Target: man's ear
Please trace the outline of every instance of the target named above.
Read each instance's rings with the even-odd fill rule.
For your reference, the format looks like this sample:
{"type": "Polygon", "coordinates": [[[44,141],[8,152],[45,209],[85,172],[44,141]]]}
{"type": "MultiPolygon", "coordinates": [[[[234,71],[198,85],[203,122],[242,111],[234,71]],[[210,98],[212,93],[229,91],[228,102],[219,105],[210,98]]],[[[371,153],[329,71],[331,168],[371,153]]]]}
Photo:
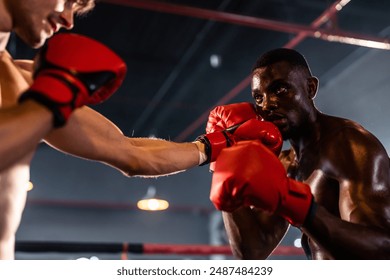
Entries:
{"type": "Polygon", "coordinates": [[[318,89],[319,81],[317,77],[313,76],[312,76],[307,79],[307,84],[309,96],[310,99],[314,99],[317,93],[318,89]]]}

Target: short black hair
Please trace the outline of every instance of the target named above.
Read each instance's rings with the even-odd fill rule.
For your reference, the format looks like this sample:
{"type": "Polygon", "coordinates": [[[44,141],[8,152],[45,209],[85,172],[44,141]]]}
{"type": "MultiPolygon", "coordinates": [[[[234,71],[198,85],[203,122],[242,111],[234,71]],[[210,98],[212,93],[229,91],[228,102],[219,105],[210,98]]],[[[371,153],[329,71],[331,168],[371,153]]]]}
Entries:
{"type": "Polygon", "coordinates": [[[295,50],[286,48],[278,48],[269,51],[260,56],[256,61],[252,69],[252,73],[256,69],[268,66],[277,62],[286,61],[295,67],[301,67],[307,70],[310,75],[312,75],[310,68],[305,58],[302,54],[295,50]]]}

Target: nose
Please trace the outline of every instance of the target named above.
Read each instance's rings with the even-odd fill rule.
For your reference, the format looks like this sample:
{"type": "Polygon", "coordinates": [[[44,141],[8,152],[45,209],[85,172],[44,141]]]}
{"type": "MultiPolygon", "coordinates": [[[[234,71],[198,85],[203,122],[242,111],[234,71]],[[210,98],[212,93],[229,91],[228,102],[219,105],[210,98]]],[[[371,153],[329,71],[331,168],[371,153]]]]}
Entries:
{"type": "Polygon", "coordinates": [[[265,112],[271,112],[277,109],[278,108],[277,103],[275,99],[272,95],[265,95],[263,101],[262,106],[262,110],[265,112]]]}
{"type": "Polygon", "coordinates": [[[60,15],[61,23],[60,21],[61,26],[69,30],[70,29],[72,29],[74,25],[74,13],[72,7],[67,7],[67,5],[66,5],[64,10],[60,13],[60,15]]]}

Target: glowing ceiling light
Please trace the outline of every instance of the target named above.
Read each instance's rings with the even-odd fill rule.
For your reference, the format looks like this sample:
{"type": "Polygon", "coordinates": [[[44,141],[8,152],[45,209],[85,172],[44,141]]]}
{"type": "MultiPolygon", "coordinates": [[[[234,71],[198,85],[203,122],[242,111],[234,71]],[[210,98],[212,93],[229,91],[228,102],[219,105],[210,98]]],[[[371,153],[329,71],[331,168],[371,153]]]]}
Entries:
{"type": "Polygon", "coordinates": [[[137,202],[137,207],[142,210],[149,211],[157,211],[166,210],[169,206],[169,205],[168,201],[156,197],[156,188],[153,186],[149,186],[149,187],[145,196],[145,197],[137,202]]]}
{"type": "Polygon", "coordinates": [[[222,61],[221,56],[217,55],[218,54],[214,54],[210,56],[210,65],[214,68],[218,68],[220,66],[222,61]]]}

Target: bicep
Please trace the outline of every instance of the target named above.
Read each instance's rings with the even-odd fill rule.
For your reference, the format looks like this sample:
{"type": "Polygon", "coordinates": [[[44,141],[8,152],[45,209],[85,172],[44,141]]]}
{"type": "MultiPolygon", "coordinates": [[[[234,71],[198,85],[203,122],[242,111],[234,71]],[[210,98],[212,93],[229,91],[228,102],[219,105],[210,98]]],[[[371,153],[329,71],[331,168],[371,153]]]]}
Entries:
{"type": "Polygon", "coordinates": [[[389,199],[390,197],[389,184],[387,180],[370,181],[366,181],[348,180],[350,181],[345,181],[340,185],[339,206],[341,218],[346,221],[369,226],[371,225],[390,229],[390,206],[389,199]]]}
{"type": "Polygon", "coordinates": [[[123,142],[125,137],[118,127],[102,115],[87,106],[82,107],[82,108],[75,110],[64,127],[55,130],[48,135],[45,139],[47,143],[57,149],[70,154],[88,159],[94,160],[105,161],[115,151],[114,148],[119,146],[123,142]]]}
{"type": "Polygon", "coordinates": [[[339,173],[340,182],[339,205],[341,218],[349,222],[368,225],[376,225],[381,227],[389,223],[390,219],[390,209],[389,205],[390,191],[390,182],[389,173],[390,169],[388,156],[382,145],[373,137],[369,135],[361,139],[353,138],[358,140],[352,141],[345,154],[348,155],[341,160],[335,161],[335,166],[339,173]]]}

